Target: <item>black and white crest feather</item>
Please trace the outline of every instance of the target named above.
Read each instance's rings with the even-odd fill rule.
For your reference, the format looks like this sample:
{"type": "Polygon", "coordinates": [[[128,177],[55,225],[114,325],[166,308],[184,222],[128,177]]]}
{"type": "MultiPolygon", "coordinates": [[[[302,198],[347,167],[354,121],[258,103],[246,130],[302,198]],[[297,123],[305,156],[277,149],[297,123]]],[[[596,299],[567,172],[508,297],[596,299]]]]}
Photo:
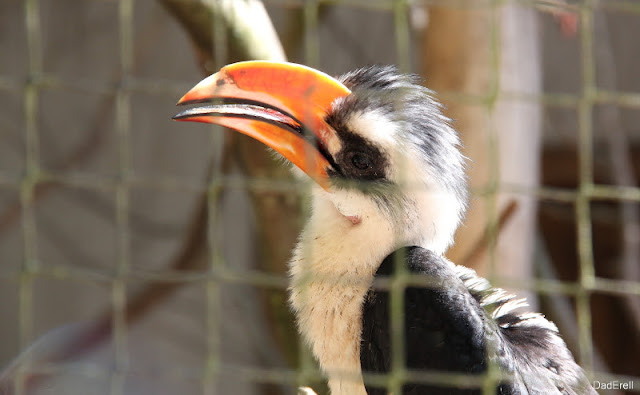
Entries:
{"type": "MultiPolygon", "coordinates": [[[[418,246],[398,251],[386,259],[378,270],[377,277],[392,275],[396,263],[405,264],[412,274],[428,276],[430,287],[410,287],[405,290],[405,315],[404,313],[406,361],[407,368],[414,370],[429,370],[477,374],[487,371],[487,359],[493,360],[502,370],[507,377],[496,389],[496,394],[551,394],[574,395],[595,394],[580,367],[576,364],[554,325],[539,314],[516,311],[527,305],[522,301],[500,289],[492,288],[486,280],[479,277],[472,270],[455,265],[440,256],[418,246]]],[[[386,291],[371,289],[365,300],[363,312],[363,330],[361,350],[361,360],[363,372],[390,372],[391,354],[389,334],[389,297],[386,291]]],[[[403,388],[403,394],[481,394],[481,389],[461,389],[408,382],[403,388]]],[[[369,394],[386,394],[386,389],[366,387],[369,394]]]]}
{"type": "Polygon", "coordinates": [[[420,84],[422,79],[418,75],[400,73],[395,66],[385,66],[375,65],[352,71],[338,78],[343,83],[352,90],[352,94],[341,100],[337,101],[327,118],[327,122],[339,132],[345,129],[344,120],[349,118],[350,114],[371,111],[379,112],[398,125],[400,131],[398,145],[404,148],[417,151],[419,157],[426,162],[427,167],[444,187],[455,193],[460,201],[467,201],[466,177],[464,171],[464,157],[459,150],[460,142],[456,132],[450,125],[450,121],[442,112],[442,105],[433,98],[433,92],[420,84]]]}

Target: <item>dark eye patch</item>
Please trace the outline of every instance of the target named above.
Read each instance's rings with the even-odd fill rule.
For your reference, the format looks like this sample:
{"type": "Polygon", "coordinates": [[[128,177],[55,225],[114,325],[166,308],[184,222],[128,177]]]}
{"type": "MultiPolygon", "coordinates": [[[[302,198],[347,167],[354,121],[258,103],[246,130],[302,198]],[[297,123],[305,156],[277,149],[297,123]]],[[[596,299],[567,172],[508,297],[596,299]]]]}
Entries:
{"type": "Polygon", "coordinates": [[[372,181],[383,180],[386,176],[386,170],[388,162],[385,154],[369,141],[357,134],[341,129],[343,130],[336,130],[342,142],[342,149],[335,156],[335,161],[340,170],[338,175],[344,178],[353,180],[372,181]]]}
{"type": "Polygon", "coordinates": [[[354,97],[347,97],[337,110],[327,114],[325,120],[336,132],[342,144],[341,150],[333,156],[335,167],[328,172],[335,180],[340,179],[356,181],[386,181],[386,174],[389,163],[386,155],[374,142],[367,139],[361,135],[350,130],[345,121],[353,114],[361,112],[358,106],[360,102],[354,97]]]}

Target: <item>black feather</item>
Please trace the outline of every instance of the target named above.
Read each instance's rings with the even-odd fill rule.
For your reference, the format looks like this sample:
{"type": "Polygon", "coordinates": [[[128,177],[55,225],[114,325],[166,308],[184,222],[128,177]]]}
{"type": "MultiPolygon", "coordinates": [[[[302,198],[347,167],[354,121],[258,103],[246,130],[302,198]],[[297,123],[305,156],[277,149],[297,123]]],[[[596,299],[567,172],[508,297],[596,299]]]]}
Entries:
{"type": "MultiPolygon", "coordinates": [[[[427,276],[429,280],[429,287],[407,287],[404,294],[405,355],[403,359],[408,369],[450,372],[470,374],[481,374],[487,370],[487,357],[492,357],[512,380],[501,383],[496,387],[496,394],[544,394],[548,393],[595,394],[551,324],[547,326],[536,323],[546,323],[542,317],[518,314],[510,312],[494,317],[484,307],[486,300],[494,291],[490,289],[472,289],[468,270],[461,271],[444,258],[420,247],[411,247],[396,252],[385,259],[376,273],[376,278],[392,275],[396,263],[404,265],[410,273],[427,276]],[[396,262],[398,254],[406,257],[396,262]],[[489,338],[497,339],[489,345],[489,338]],[[549,387],[541,389],[548,381],[549,387]],[[533,377],[541,374],[548,377],[533,377]]],[[[391,372],[390,301],[388,290],[369,290],[363,309],[363,328],[360,358],[363,372],[387,373],[391,372]]],[[[402,394],[482,394],[481,388],[469,389],[414,383],[405,383],[402,394]]],[[[387,389],[366,386],[368,394],[387,394],[387,389]]],[[[505,304],[512,298],[507,294],[505,304]]]]}

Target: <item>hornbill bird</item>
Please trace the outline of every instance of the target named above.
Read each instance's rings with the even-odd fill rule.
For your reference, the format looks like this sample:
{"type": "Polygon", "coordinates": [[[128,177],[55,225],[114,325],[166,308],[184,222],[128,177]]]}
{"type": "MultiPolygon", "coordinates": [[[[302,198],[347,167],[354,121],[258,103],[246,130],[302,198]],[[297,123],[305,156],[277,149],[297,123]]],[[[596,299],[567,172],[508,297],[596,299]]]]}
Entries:
{"type": "MultiPolygon", "coordinates": [[[[415,76],[402,74],[391,66],[372,66],[353,71],[336,79],[309,67],[288,63],[252,61],[229,65],[195,85],[177,104],[199,104],[176,115],[174,119],[223,125],[262,141],[293,164],[295,174],[312,178],[310,215],[290,261],[290,301],[300,331],[328,376],[331,393],[348,395],[386,393],[387,389],[364,383],[362,372],[386,373],[391,371],[394,358],[390,313],[393,302],[388,290],[374,286],[374,279],[391,275],[395,269],[428,282],[427,287],[410,284],[404,290],[402,327],[404,369],[480,374],[487,371],[490,363],[503,373],[495,388],[497,394],[596,394],[580,367],[576,364],[554,325],[539,314],[516,312],[525,303],[499,289],[495,289],[469,269],[454,265],[443,256],[465,212],[467,197],[464,158],[459,149],[459,138],[430,92],[415,76]]],[[[422,382],[407,382],[402,385],[403,394],[481,394],[480,388],[455,388],[422,382]]]]}

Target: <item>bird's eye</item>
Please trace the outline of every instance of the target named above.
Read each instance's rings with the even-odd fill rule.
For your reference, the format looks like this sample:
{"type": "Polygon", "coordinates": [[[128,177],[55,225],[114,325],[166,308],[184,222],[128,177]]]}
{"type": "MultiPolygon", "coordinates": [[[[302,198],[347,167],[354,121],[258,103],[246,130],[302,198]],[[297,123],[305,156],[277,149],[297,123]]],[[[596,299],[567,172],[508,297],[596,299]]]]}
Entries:
{"type": "Polygon", "coordinates": [[[354,167],[360,170],[366,170],[372,167],[372,163],[369,157],[365,154],[361,152],[355,152],[351,154],[351,162],[354,167]]]}

